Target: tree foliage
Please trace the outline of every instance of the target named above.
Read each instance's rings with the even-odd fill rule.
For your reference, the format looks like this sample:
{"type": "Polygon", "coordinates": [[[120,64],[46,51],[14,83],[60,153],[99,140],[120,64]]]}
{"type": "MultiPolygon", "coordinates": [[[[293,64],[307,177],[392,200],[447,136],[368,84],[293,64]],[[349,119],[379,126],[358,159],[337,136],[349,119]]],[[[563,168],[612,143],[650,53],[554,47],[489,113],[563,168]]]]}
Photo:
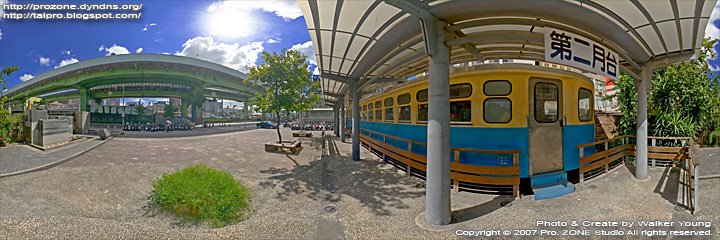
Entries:
{"type": "MultiPolygon", "coordinates": [[[[18,118],[12,116],[10,111],[6,107],[6,103],[8,100],[8,96],[0,97],[0,147],[6,143],[12,142],[13,138],[13,130],[18,118]]],[[[0,84],[1,86],[0,93],[4,92],[7,89],[6,84],[5,76],[8,76],[19,69],[15,66],[10,66],[3,69],[0,73],[0,84]]]]}
{"type": "MultiPolygon", "coordinates": [[[[709,136],[720,135],[720,133],[712,133],[720,131],[720,85],[718,75],[711,72],[707,59],[718,57],[712,49],[717,40],[706,38],[703,41],[703,47],[695,60],[689,62],[657,69],[652,76],[652,84],[648,94],[649,133],[656,136],[694,137],[702,143],[714,140],[709,136]]],[[[637,112],[637,98],[633,80],[630,76],[623,74],[617,84],[621,91],[617,95],[622,115],[619,122],[619,131],[623,134],[635,134],[635,127],[637,112]]]]}
{"type": "Polygon", "coordinates": [[[175,111],[176,111],[175,107],[170,104],[166,104],[164,107],[164,112],[163,114],[164,118],[169,119],[173,118],[175,115],[175,111]]]}
{"type": "MultiPolygon", "coordinates": [[[[246,81],[256,86],[262,87],[264,91],[257,94],[255,103],[260,111],[273,113],[276,118],[279,126],[281,113],[305,111],[310,109],[320,101],[320,97],[318,96],[319,82],[312,81],[305,55],[295,50],[284,50],[279,53],[273,53],[263,52],[261,57],[262,63],[257,66],[249,66],[250,70],[246,81]]],[[[278,128],[277,132],[279,141],[283,142],[278,128]]]]}
{"type": "Polygon", "coordinates": [[[148,108],[148,105],[144,105],[141,101],[138,101],[138,104],[134,107],[137,114],[141,117],[146,115],[146,112],[148,108]]]}

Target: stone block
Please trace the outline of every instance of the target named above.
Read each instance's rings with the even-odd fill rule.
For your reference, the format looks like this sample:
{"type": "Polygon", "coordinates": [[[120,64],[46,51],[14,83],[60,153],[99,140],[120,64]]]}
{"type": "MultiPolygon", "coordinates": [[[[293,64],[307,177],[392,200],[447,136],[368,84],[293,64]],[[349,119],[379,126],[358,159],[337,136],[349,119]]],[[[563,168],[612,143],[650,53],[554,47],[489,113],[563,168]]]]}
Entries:
{"type": "Polygon", "coordinates": [[[111,136],[111,132],[107,129],[105,128],[98,132],[99,135],[101,140],[105,140],[111,136]]]}

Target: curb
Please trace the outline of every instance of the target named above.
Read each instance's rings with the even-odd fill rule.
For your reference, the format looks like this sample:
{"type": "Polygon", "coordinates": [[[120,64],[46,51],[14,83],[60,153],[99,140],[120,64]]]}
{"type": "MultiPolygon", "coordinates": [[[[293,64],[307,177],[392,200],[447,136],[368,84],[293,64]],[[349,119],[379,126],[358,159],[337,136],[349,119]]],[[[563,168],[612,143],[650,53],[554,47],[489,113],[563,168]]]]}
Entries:
{"type": "Polygon", "coordinates": [[[150,141],[154,141],[177,140],[181,140],[194,139],[214,137],[221,136],[225,136],[245,132],[260,129],[258,128],[249,128],[238,131],[235,131],[218,133],[205,135],[184,136],[170,137],[127,137],[123,136],[121,137],[117,137],[118,140],[129,140],[150,141]]]}
{"type": "Polygon", "coordinates": [[[115,137],[111,137],[105,140],[104,140],[98,144],[89,148],[79,152],[60,160],[39,166],[33,168],[22,170],[4,174],[0,174],[0,179],[17,175],[33,172],[45,170],[49,169],[53,167],[71,160],[102,145],[107,142],[113,139],[115,137]]]}
{"type": "Polygon", "coordinates": [[[720,178],[720,174],[715,174],[717,175],[712,175],[698,176],[698,179],[702,180],[707,179],[720,178]]]}

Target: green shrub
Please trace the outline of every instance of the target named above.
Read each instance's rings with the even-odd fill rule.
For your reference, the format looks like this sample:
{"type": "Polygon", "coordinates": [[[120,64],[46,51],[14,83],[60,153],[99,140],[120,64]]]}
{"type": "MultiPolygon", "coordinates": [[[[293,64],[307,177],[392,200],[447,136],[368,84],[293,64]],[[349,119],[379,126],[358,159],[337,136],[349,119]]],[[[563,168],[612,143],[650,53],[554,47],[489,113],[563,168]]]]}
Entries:
{"type": "Polygon", "coordinates": [[[169,210],[181,216],[197,220],[208,220],[216,227],[224,226],[242,217],[243,211],[248,205],[246,201],[248,194],[247,189],[229,173],[213,169],[201,164],[197,164],[166,175],[155,182],[154,189],[151,199],[164,209],[169,210]]]}

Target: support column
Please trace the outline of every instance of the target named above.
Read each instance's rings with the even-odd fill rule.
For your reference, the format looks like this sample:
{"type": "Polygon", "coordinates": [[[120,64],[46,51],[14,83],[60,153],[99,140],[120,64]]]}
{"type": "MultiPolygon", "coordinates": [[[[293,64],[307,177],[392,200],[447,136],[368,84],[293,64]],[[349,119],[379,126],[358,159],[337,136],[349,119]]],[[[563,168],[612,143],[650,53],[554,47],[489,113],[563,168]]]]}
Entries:
{"type": "Polygon", "coordinates": [[[360,124],[359,104],[360,90],[358,89],[357,82],[353,81],[351,90],[352,98],[352,158],[355,162],[360,160],[360,127],[359,122],[360,124]]]}
{"type": "Polygon", "coordinates": [[[80,110],[81,112],[85,112],[89,111],[89,95],[87,91],[87,88],[79,88],[80,102],[80,110]]]}
{"type": "Polygon", "coordinates": [[[648,64],[642,67],[640,76],[640,80],[635,82],[637,93],[637,113],[636,132],[637,136],[636,149],[636,164],[635,177],[639,180],[644,180],[648,178],[648,167],[647,163],[648,157],[648,145],[647,141],[648,137],[648,131],[647,127],[648,123],[648,114],[647,110],[648,104],[648,91],[652,78],[652,67],[648,64]]]}
{"type": "Polygon", "coordinates": [[[334,127],[333,131],[336,137],[337,136],[338,136],[340,131],[340,129],[339,131],[341,125],[339,123],[340,115],[339,117],[340,112],[339,110],[339,106],[335,106],[333,109],[334,113],[334,117],[333,119],[334,123],[334,127]]]}
{"type": "Polygon", "coordinates": [[[346,114],[345,103],[344,99],[341,99],[340,114],[339,112],[340,126],[339,133],[341,140],[341,142],[345,142],[346,140],[345,131],[346,133],[346,114]]]}
{"type": "Polygon", "coordinates": [[[249,111],[249,103],[247,100],[243,102],[243,117],[245,120],[249,120],[251,115],[249,111]]]}
{"type": "Polygon", "coordinates": [[[450,129],[449,94],[449,48],[445,44],[446,34],[444,29],[446,25],[443,21],[424,22],[425,31],[430,57],[429,62],[428,99],[427,150],[426,196],[425,209],[425,223],[431,225],[446,225],[451,222],[450,175],[450,143],[449,139],[450,129]]]}

